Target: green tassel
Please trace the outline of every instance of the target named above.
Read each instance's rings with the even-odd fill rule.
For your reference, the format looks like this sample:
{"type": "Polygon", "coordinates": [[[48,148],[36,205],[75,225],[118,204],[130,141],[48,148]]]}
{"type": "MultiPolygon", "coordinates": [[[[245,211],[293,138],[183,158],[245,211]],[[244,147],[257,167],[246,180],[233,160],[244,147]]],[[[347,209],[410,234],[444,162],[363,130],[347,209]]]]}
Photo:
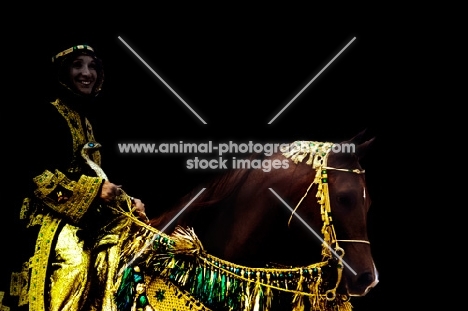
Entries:
{"type": "Polygon", "coordinates": [[[241,298],[242,298],[238,280],[235,278],[229,278],[227,282],[227,306],[232,310],[238,310],[242,307],[240,307],[241,298]]]}
{"type": "Polygon", "coordinates": [[[226,275],[223,273],[220,278],[220,302],[225,302],[226,292],[226,275]]]}
{"type": "Polygon", "coordinates": [[[116,297],[117,305],[117,309],[120,311],[129,310],[133,302],[134,290],[134,280],[133,273],[134,275],[133,267],[127,267],[124,271],[120,285],[118,289],[116,297]]]}
{"type": "Polygon", "coordinates": [[[204,277],[204,269],[205,268],[201,267],[197,276],[197,290],[196,292],[198,297],[202,297],[203,295],[203,291],[204,281],[203,283],[204,277]]]}
{"type": "Polygon", "coordinates": [[[216,286],[217,272],[215,271],[211,271],[210,269],[210,274],[209,279],[207,283],[206,294],[207,292],[207,298],[208,304],[212,305],[213,303],[214,295],[215,297],[216,286]]]}

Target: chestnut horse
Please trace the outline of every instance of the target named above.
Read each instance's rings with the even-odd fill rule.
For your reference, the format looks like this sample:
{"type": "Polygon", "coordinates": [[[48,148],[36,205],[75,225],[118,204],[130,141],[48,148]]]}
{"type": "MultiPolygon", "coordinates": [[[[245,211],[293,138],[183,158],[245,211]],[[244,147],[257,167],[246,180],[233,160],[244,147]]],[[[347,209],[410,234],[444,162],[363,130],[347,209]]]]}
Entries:
{"type": "MultiPolygon", "coordinates": [[[[226,261],[249,267],[304,267],[323,259],[322,247],[324,240],[324,221],[332,223],[334,228],[329,248],[337,256],[338,251],[343,254],[342,261],[345,266],[339,286],[339,291],[350,296],[363,296],[378,283],[378,274],[372,256],[367,231],[367,215],[371,202],[366,186],[365,174],[359,162],[374,139],[363,141],[363,132],[351,139],[337,144],[331,144],[328,153],[317,157],[319,164],[306,161],[311,152],[288,153],[277,152],[269,156],[258,153],[252,154],[249,159],[250,163],[272,163],[276,161],[278,168],[267,171],[260,169],[232,169],[214,180],[195,189],[182,198],[179,205],[151,221],[151,226],[170,234],[177,226],[193,228],[206,252],[226,261]],[[316,170],[326,172],[324,181],[328,188],[327,198],[330,209],[324,217],[323,204],[316,195],[325,185],[317,181],[316,170]]],[[[312,149],[317,142],[307,142],[312,149]]]]}

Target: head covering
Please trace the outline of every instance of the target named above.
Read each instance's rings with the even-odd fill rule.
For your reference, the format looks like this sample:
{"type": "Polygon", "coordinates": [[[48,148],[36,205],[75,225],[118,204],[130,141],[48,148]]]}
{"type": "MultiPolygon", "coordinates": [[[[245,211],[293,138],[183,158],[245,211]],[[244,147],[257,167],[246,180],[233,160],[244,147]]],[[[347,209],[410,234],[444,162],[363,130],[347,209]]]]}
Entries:
{"type": "Polygon", "coordinates": [[[80,97],[96,97],[99,93],[101,91],[104,80],[104,72],[101,59],[96,56],[94,49],[90,46],[86,44],[73,46],[58,53],[52,57],[52,61],[55,66],[58,82],[60,86],[68,91],[73,93],[73,95],[80,97]],[[70,78],[69,69],[74,59],[80,55],[86,55],[90,56],[95,60],[97,68],[97,79],[90,95],[85,95],[75,89],[70,78]]]}

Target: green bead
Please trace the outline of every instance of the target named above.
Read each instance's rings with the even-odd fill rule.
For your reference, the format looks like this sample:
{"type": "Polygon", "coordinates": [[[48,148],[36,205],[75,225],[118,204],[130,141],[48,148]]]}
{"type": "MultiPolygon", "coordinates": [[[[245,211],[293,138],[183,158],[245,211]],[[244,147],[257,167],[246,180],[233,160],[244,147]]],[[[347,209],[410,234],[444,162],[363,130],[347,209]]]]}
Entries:
{"type": "Polygon", "coordinates": [[[144,306],[148,304],[148,300],[146,296],[144,295],[143,295],[139,297],[139,303],[144,306]]]}

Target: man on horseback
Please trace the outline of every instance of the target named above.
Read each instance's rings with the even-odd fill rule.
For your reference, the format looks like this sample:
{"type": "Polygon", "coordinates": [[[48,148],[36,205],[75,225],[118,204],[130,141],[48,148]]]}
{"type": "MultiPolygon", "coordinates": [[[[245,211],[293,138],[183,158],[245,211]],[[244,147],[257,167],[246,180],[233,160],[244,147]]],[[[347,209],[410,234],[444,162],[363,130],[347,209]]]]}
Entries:
{"type": "Polygon", "coordinates": [[[93,131],[89,118],[96,98],[100,92],[104,81],[104,72],[102,63],[91,46],[84,44],[71,46],[55,55],[52,59],[58,84],[54,96],[46,105],[39,104],[30,108],[28,124],[32,128],[28,133],[32,138],[29,145],[32,157],[26,164],[29,184],[26,188],[20,217],[26,229],[27,241],[20,244],[29,250],[23,254],[23,264],[17,267],[11,278],[10,295],[19,297],[17,304],[20,309],[61,311],[90,310],[116,310],[112,290],[117,278],[116,272],[119,261],[119,247],[129,219],[121,214],[126,209],[146,221],[144,204],[139,199],[131,198],[117,185],[109,181],[100,168],[100,157],[93,131]]]}

